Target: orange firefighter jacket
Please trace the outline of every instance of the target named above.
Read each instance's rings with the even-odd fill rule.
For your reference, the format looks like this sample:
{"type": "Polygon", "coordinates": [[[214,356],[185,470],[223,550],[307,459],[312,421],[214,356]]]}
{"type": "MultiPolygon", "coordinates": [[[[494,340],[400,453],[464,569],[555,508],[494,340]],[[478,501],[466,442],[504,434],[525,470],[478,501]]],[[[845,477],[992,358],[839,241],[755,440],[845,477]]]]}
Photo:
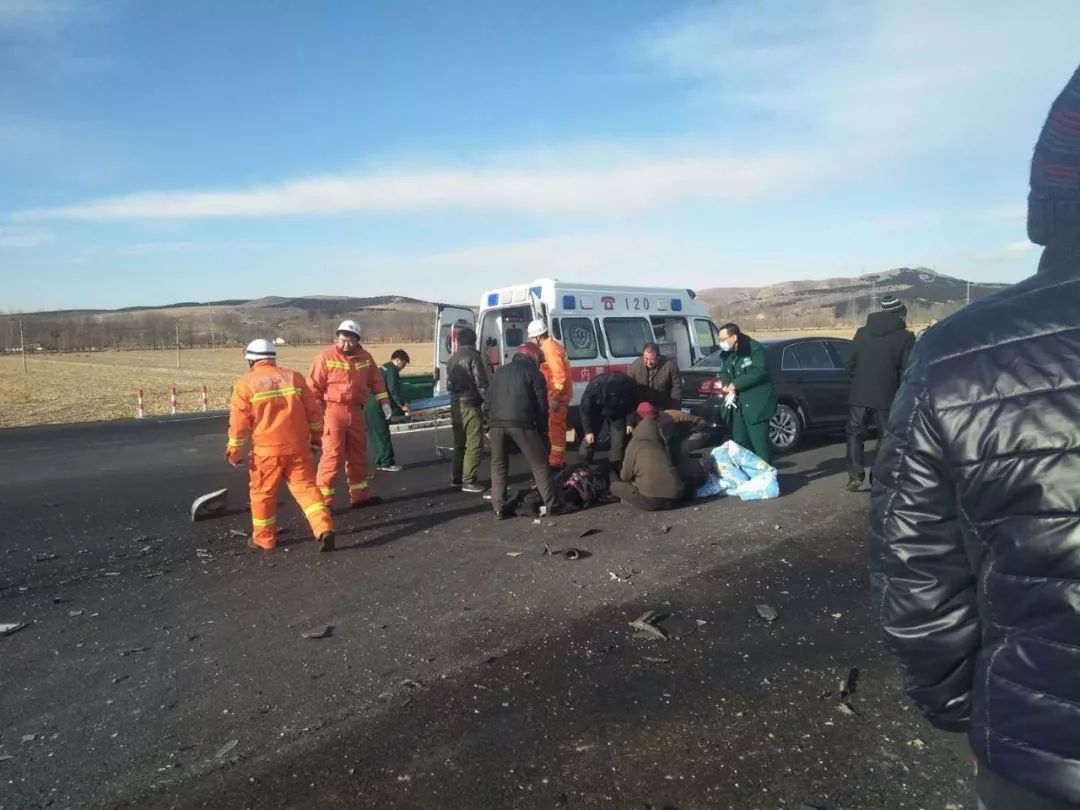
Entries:
{"type": "Polygon", "coordinates": [[[316,356],[309,373],[308,382],[317,399],[330,403],[337,403],[361,408],[367,401],[369,392],[375,395],[381,405],[389,400],[382,374],[369,353],[361,347],[353,355],[346,355],[335,346],[331,346],[316,356]]]}
{"type": "Polygon", "coordinates": [[[242,447],[245,439],[250,435],[253,455],[265,457],[281,456],[308,453],[311,439],[322,435],[322,415],[316,399],[300,374],[291,370],[277,367],[273,361],[264,360],[255,363],[247,374],[235,383],[231,401],[227,449],[232,450],[242,447]]]}
{"type": "Polygon", "coordinates": [[[540,340],[540,348],[544,356],[544,360],[540,367],[541,372],[546,380],[550,399],[562,402],[570,402],[572,395],[572,385],[571,366],[564,347],[556,340],[546,336],[540,340]]]}

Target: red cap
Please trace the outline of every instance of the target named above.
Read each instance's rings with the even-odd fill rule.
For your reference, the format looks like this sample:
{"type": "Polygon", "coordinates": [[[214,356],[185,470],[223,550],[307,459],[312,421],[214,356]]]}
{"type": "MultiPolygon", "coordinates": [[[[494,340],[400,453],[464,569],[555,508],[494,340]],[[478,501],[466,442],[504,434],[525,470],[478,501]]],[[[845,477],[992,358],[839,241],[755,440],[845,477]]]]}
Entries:
{"type": "Polygon", "coordinates": [[[638,416],[643,419],[648,418],[656,419],[658,416],[658,412],[655,406],[648,402],[641,402],[638,406],[636,411],[638,416]]]}

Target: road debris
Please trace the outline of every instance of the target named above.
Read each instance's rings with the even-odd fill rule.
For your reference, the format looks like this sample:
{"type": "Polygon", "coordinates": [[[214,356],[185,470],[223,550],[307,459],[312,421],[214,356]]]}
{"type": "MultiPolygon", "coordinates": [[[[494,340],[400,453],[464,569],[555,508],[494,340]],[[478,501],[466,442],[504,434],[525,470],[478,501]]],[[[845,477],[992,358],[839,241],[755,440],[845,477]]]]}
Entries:
{"type": "Polygon", "coordinates": [[[846,702],[842,702],[837,705],[837,710],[844,714],[848,716],[854,716],[858,713],[846,702]]]}
{"type": "Polygon", "coordinates": [[[219,749],[215,755],[215,759],[222,759],[236,748],[239,744],[239,740],[231,740],[219,749]]]}
{"type": "Polygon", "coordinates": [[[608,571],[611,580],[626,583],[630,583],[633,575],[633,572],[625,574],[619,574],[613,571],[608,571]]]}
{"type": "Polygon", "coordinates": [[[563,554],[563,555],[567,560],[574,561],[580,559],[583,555],[584,552],[575,548],[567,548],[563,554]]]}
{"type": "Polygon", "coordinates": [[[418,689],[422,688],[422,684],[415,680],[410,679],[406,679],[401,682],[400,686],[406,686],[411,688],[418,689]]]}
{"type": "Polygon", "coordinates": [[[523,552],[507,552],[506,555],[507,556],[515,558],[523,555],[523,552]]]}
{"type": "Polygon", "coordinates": [[[756,609],[759,616],[766,621],[770,623],[774,622],[779,619],[779,614],[772,606],[762,603],[764,604],[757,604],[756,609]]]}
{"type": "Polygon", "coordinates": [[[131,648],[122,650],[118,653],[123,657],[126,657],[130,655],[139,653],[151,650],[149,647],[138,647],[136,648],[131,648]]]}
{"type": "Polygon", "coordinates": [[[331,637],[333,633],[334,627],[333,625],[325,625],[318,628],[302,633],[300,637],[307,639],[322,639],[331,637]]]}
{"type": "Polygon", "coordinates": [[[116,685],[128,679],[130,677],[127,675],[119,675],[113,677],[112,682],[113,685],[116,685]]]}
{"type": "Polygon", "coordinates": [[[644,656],[643,660],[648,662],[653,663],[661,664],[670,662],[670,659],[657,657],[644,656]]]}
{"type": "Polygon", "coordinates": [[[143,543],[148,542],[156,538],[150,535],[141,535],[134,538],[134,542],[139,543],[143,543]]]}
{"type": "Polygon", "coordinates": [[[202,495],[194,500],[191,507],[191,518],[193,522],[210,517],[220,516],[226,510],[228,489],[226,488],[202,495]]]}
{"type": "Polygon", "coordinates": [[[0,636],[6,636],[11,635],[29,626],[29,623],[22,622],[24,623],[0,623],[0,636]]]}
{"type": "Polygon", "coordinates": [[[916,738],[909,742],[909,746],[914,748],[917,750],[923,750],[928,746],[921,738],[916,738]]]}
{"type": "Polygon", "coordinates": [[[36,741],[38,735],[33,733],[22,736],[21,741],[23,744],[36,741]]]}
{"type": "Polygon", "coordinates": [[[664,524],[660,526],[656,530],[658,534],[662,534],[667,535],[673,528],[669,525],[664,524]]]}
{"type": "Polygon", "coordinates": [[[839,688],[839,693],[841,700],[845,700],[855,694],[857,687],[857,682],[860,674],[858,668],[851,668],[842,679],[839,688]]]}
{"type": "Polygon", "coordinates": [[[54,597],[52,601],[53,603],[58,605],[60,604],[64,604],[70,601],[69,599],[61,597],[54,597]]]}
{"type": "Polygon", "coordinates": [[[238,529],[229,529],[229,535],[243,539],[247,539],[249,535],[247,531],[242,530],[238,529]]]}
{"type": "Polygon", "coordinates": [[[84,615],[85,611],[84,609],[78,609],[74,610],[70,610],[68,614],[70,618],[76,618],[84,615]]]}
{"type": "Polygon", "coordinates": [[[60,558],[59,555],[50,553],[46,553],[42,554],[34,555],[34,562],[44,562],[56,560],[60,558]]]}
{"type": "Polygon", "coordinates": [[[628,624],[640,633],[645,638],[652,639],[669,640],[669,633],[657,624],[668,616],[656,610],[648,610],[635,620],[628,624]]]}
{"type": "Polygon", "coordinates": [[[4,762],[6,761],[15,759],[14,755],[3,754],[1,755],[0,756],[0,762],[4,762]]]}
{"type": "Polygon", "coordinates": [[[578,538],[585,538],[600,533],[601,530],[593,528],[587,528],[579,533],[578,538]]]}
{"type": "Polygon", "coordinates": [[[166,570],[159,570],[161,571],[152,572],[145,575],[145,579],[152,579],[161,576],[165,575],[169,572],[166,570]]]}

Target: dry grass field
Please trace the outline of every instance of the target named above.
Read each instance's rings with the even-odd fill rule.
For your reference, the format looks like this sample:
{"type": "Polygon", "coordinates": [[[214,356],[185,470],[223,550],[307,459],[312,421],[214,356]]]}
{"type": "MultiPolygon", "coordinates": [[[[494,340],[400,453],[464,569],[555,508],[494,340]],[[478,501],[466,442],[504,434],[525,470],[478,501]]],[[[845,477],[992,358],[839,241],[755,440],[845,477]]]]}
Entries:
{"type": "MultiPolygon", "coordinates": [[[[23,372],[21,355],[0,356],[0,427],[7,427],[132,418],[136,413],[136,391],[143,388],[145,409],[147,416],[169,414],[169,387],[177,386],[180,412],[192,412],[201,409],[201,386],[207,385],[211,409],[227,409],[232,382],[247,370],[240,348],[200,349],[181,351],[181,369],[176,368],[176,351],[97,352],[84,354],[28,355],[28,375],[23,372]]],[[[365,346],[381,365],[396,348],[405,348],[413,361],[406,373],[427,373],[433,369],[433,348],[431,342],[403,344],[371,344],[365,346]]],[[[279,364],[306,373],[318,346],[280,347],[279,364]]]]}

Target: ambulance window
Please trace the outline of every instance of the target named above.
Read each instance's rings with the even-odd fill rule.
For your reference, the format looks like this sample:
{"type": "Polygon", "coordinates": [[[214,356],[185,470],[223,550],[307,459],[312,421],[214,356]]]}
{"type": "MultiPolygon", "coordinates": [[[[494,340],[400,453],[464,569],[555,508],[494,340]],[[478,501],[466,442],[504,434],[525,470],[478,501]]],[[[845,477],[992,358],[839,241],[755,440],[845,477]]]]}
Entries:
{"type": "Polygon", "coordinates": [[[604,322],[611,357],[635,357],[640,355],[645,344],[653,340],[653,336],[647,320],[643,318],[606,318],[604,322]]]}
{"type": "Polygon", "coordinates": [[[523,343],[525,338],[525,334],[523,330],[516,326],[508,326],[505,331],[505,344],[507,348],[515,348],[523,343]]]}
{"type": "Polygon", "coordinates": [[[574,317],[561,319],[562,332],[565,337],[563,344],[569,360],[594,359],[598,357],[598,346],[592,322],[587,318],[574,317]]]}
{"type": "Polygon", "coordinates": [[[716,339],[717,332],[711,321],[699,318],[694,320],[697,343],[703,354],[707,355],[715,351],[718,345],[716,339]]]}
{"type": "Polygon", "coordinates": [[[560,319],[554,318],[556,319],[551,319],[551,335],[557,340],[562,341],[562,336],[561,323],[560,319]]]}

